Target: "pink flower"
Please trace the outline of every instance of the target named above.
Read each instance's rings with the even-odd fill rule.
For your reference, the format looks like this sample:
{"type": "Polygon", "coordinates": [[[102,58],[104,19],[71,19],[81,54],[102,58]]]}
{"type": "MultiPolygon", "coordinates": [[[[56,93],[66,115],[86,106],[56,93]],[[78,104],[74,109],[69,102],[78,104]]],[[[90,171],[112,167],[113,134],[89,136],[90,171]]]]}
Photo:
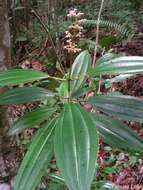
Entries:
{"type": "Polygon", "coordinates": [[[77,13],[77,9],[72,9],[74,10],[70,10],[68,15],[66,16],[71,17],[76,17],[77,13]]]}
{"type": "Polygon", "coordinates": [[[81,12],[76,11],[78,10],[76,9],[72,9],[74,10],[70,10],[67,16],[70,17],[80,17],[85,14],[81,12]]]}

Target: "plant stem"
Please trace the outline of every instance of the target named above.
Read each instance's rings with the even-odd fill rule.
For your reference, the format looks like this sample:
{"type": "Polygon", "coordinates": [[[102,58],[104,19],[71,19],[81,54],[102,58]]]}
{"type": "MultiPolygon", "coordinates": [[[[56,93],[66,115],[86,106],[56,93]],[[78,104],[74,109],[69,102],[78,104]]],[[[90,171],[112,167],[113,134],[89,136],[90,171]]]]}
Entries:
{"type": "Polygon", "coordinates": [[[32,9],[31,12],[31,13],[35,14],[34,15],[38,20],[45,31],[48,35],[51,45],[54,51],[60,65],[62,70],[62,74],[65,74],[64,69],[61,63],[60,59],[56,50],[56,48],[54,44],[53,40],[48,29],[45,25],[41,19],[39,15],[36,11],[32,9]]]}
{"type": "Polygon", "coordinates": [[[72,60],[72,54],[68,55],[70,56],[70,65],[69,72],[68,85],[68,94],[69,98],[68,96],[68,101],[70,101],[70,97],[71,93],[70,95],[71,87],[71,83],[70,85],[71,81],[71,74],[72,60]]]}
{"type": "Polygon", "coordinates": [[[48,75],[48,78],[53,79],[59,81],[65,81],[65,79],[60,78],[48,75]]]}
{"type": "Polygon", "coordinates": [[[100,9],[98,14],[97,25],[96,36],[96,40],[94,52],[93,63],[93,68],[95,66],[97,55],[98,46],[99,40],[99,30],[101,15],[103,9],[104,1],[105,0],[102,0],[101,3],[100,9]]]}

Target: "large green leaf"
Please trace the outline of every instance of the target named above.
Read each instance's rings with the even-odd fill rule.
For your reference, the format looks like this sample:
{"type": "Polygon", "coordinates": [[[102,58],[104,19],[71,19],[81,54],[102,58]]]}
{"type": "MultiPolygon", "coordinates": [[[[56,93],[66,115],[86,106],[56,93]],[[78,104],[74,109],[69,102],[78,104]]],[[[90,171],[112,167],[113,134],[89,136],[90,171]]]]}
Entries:
{"type": "Polygon", "coordinates": [[[132,152],[136,152],[143,153],[143,139],[140,138],[136,133],[136,132],[131,129],[120,121],[101,114],[95,114],[94,112],[93,117],[93,118],[95,125],[97,127],[100,134],[102,136],[106,143],[114,147],[118,148],[132,152]]]}
{"type": "Polygon", "coordinates": [[[91,184],[95,171],[98,149],[98,138],[96,128],[89,113],[84,110],[79,104],[70,103],[65,105],[63,114],[57,123],[55,134],[55,138],[54,142],[56,161],[57,159],[57,164],[66,183],[70,190],[89,190],[91,185],[91,184]]]}
{"type": "Polygon", "coordinates": [[[97,66],[96,67],[91,69],[90,71],[90,75],[94,76],[99,75],[107,75],[126,74],[142,74],[143,72],[143,57],[139,56],[124,56],[120,57],[104,62],[104,64],[97,64],[97,66]]]}
{"type": "Polygon", "coordinates": [[[48,78],[48,75],[41,72],[32,70],[16,69],[11,69],[13,70],[9,70],[2,72],[0,72],[0,86],[3,87],[1,86],[15,85],[23,83],[33,82],[31,81],[39,80],[43,79],[48,78]]]}
{"type": "Polygon", "coordinates": [[[135,121],[143,123],[143,101],[138,98],[137,98],[130,96],[120,95],[116,94],[118,95],[100,95],[90,98],[88,102],[93,105],[101,111],[110,115],[117,116],[124,120],[133,121],[135,121]]]}
{"type": "Polygon", "coordinates": [[[23,88],[18,88],[7,91],[1,94],[0,95],[0,105],[11,104],[17,104],[30,103],[36,101],[45,99],[49,97],[53,97],[54,96],[53,93],[45,89],[37,87],[21,87],[23,88]]]}
{"type": "Polygon", "coordinates": [[[70,79],[71,77],[70,90],[71,94],[72,94],[78,90],[81,86],[85,79],[85,77],[87,73],[89,66],[91,63],[91,57],[88,51],[84,51],[80,53],[75,60],[72,66],[71,70],[71,74],[70,79]]]}
{"type": "Polygon", "coordinates": [[[8,133],[9,135],[13,135],[21,132],[25,129],[35,127],[35,126],[40,124],[42,122],[46,120],[54,113],[56,109],[55,108],[51,108],[47,107],[43,106],[45,107],[38,108],[33,111],[27,113],[22,117],[15,121],[10,128],[9,132],[8,133]]]}
{"type": "Polygon", "coordinates": [[[52,156],[53,156],[53,137],[55,126],[55,120],[53,120],[49,125],[44,128],[40,129],[34,138],[29,149],[24,158],[24,160],[23,160],[17,175],[15,184],[14,189],[15,190],[35,190],[36,187],[39,183],[42,177],[45,173],[47,169],[52,156]]]}

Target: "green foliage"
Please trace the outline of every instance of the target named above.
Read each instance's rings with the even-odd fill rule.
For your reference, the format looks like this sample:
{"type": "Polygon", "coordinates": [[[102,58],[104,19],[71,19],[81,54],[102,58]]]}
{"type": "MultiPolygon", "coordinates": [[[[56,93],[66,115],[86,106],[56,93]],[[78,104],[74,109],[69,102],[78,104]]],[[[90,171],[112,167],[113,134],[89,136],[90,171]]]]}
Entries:
{"type": "Polygon", "coordinates": [[[98,65],[94,68],[90,69],[89,73],[91,76],[98,75],[109,75],[126,74],[139,74],[143,72],[142,61],[143,63],[143,57],[137,56],[121,56],[104,62],[104,61],[100,64],[96,64],[98,65]]]}
{"type": "Polygon", "coordinates": [[[34,126],[38,126],[39,124],[45,120],[47,120],[47,117],[50,117],[56,109],[55,108],[51,108],[51,109],[47,106],[48,107],[44,106],[43,106],[39,108],[38,108],[33,111],[27,113],[22,117],[16,121],[14,122],[9,131],[9,135],[12,135],[17,134],[21,132],[25,129],[29,128],[33,128],[34,126]]]}
{"type": "Polygon", "coordinates": [[[57,123],[55,134],[55,144],[54,142],[55,150],[55,154],[58,166],[61,172],[61,174],[64,178],[67,185],[70,189],[89,190],[91,185],[92,180],[95,172],[95,164],[97,159],[98,145],[98,139],[97,135],[96,128],[93,123],[89,113],[88,113],[79,105],[73,103],[69,103],[64,106],[64,110],[62,115],[57,123]]]}
{"type": "MultiPolygon", "coordinates": [[[[132,37],[134,32],[133,31],[132,29],[127,27],[128,26],[124,27],[126,26],[119,24],[116,23],[118,22],[114,22],[109,20],[100,20],[99,24],[101,28],[110,29],[110,30],[113,29],[121,34],[123,37],[130,38],[132,37]]],[[[95,28],[97,26],[97,22],[99,21],[95,20],[83,20],[83,21],[81,20],[80,22],[82,26],[84,26],[86,28],[95,28]]]]}
{"type": "Polygon", "coordinates": [[[114,147],[121,149],[123,149],[130,152],[135,153],[136,151],[139,152],[142,150],[143,144],[143,140],[132,130],[129,127],[118,120],[116,120],[104,115],[94,113],[93,115],[93,119],[96,125],[101,136],[107,144],[109,144],[114,147]],[[135,143],[132,144],[132,142],[133,142],[135,143]],[[131,143],[132,145],[131,147],[131,143]]]}
{"type": "Polygon", "coordinates": [[[87,74],[88,69],[91,64],[91,57],[89,53],[87,52],[89,51],[83,51],[83,52],[79,54],[75,60],[71,68],[71,72],[70,75],[71,79],[70,86],[70,93],[72,94],[74,93],[80,88],[84,81],[87,74]],[[77,79],[77,80],[74,79],[78,78],[77,79]]]}
{"type": "MultiPolygon", "coordinates": [[[[102,75],[115,75],[121,74],[123,76],[121,80],[126,79],[125,74],[127,73],[131,73],[130,77],[143,72],[142,68],[143,62],[142,57],[137,57],[131,56],[127,57],[123,56],[123,57],[110,53],[97,60],[97,65],[94,67],[91,66],[91,57],[88,51],[82,51],[75,60],[70,70],[61,78],[51,77],[59,82],[59,89],[53,93],[47,89],[39,87],[42,83],[36,83],[39,86],[15,88],[5,92],[0,95],[0,105],[11,104],[19,104],[32,102],[37,100],[48,103],[52,102],[55,107],[52,109],[47,106],[39,108],[26,114],[15,122],[9,132],[9,134],[14,134],[20,132],[25,129],[34,127],[45,121],[53,114],[53,118],[57,118],[47,126],[39,129],[23,161],[16,179],[15,190],[34,190],[39,183],[46,170],[48,167],[54,148],[57,164],[60,170],[65,183],[69,189],[75,190],[79,189],[90,189],[91,183],[94,175],[98,150],[98,142],[97,131],[104,138],[105,142],[114,147],[120,148],[126,151],[143,155],[143,140],[130,128],[117,119],[131,121],[143,122],[142,116],[143,114],[143,101],[137,98],[123,95],[119,93],[106,95],[96,95],[88,100],[86,95],[93,90],[97,93],[98,83],[102,75]],[[93,114],[86,112],[83,107],[87,104],[90,104],[95,113],[93,114]],[[91,81],[96,81],[95,85],[86,81],[86,78],[91,81]],[[113,120],[112,116],[116,116],[117,118],[113,120]],[[87,74],[92,71],[92,75],[87,74]],[[79,103],[83,105],[82,107],[79,103]]],[[[1,86],[7,85],[14,86],[19,83],[22,84],[33,81],[47,78],[51,79],[49,75],[35,71],[16,70],[13,69],[0,74],[4,78],[1,81],[1,86]],[[29,78],[25,78],[29,73],[29,78]]]]}
{"type": "Polygon", "coordinates": [[[42,177],[45,173],[51,159],[53,155],[53,135],[55,127],[55,120],[48,125],[44,128],[40,129],[34,138],[24,159],[21,165],[19,170],[18,177],[17,177],[14,189],[24,190],[25,189],[30,190],[34,190],[39,183],[42,177]]]}
{"type": "MultiPolygon", "coordinates": [[[[3,72],[0,72],[0,87],[10,87],[10,89],[0,95],[0,105],[18,104],[22,104],[40,101],[40,108],[37,108],[31,112],[27,113],[21,118],[14,122],[9,132],[10,135],[21,133],[24,129],[37,127],[38,131],[34,137],[20,167],[16,180],[14,190],[35,190],[44,176],[45,176],[51,160],[54,155],[62,177],[53,175],[47,176],[55,182],[45,189],[66,189],[66,185],[71,190],[89,190],[91,186],[93,178],[95,174],[99,147],[98,138],[98,132],[107,144],[125,151],[133,153],[143,154],[143,140],[131,129],[122,121],[131,121],[143,123],[143,101],[137,98],[120,94],[121,93],[101,95],[100,88],[101,79],[110,88],[113,83],[143,73],[143,57],[131,56],[120,56],[110,53],[105,55],[96,61],[96,66],[92,65],[91,55],[87,50],[81,52],[75,59],[70,68],[66,68],[61,77],[53,77],[41,72],[30,70],[14,69],[3,72]],[[56,81],[58,88],[54,86],[50,92],[50,86],[43,82],[48,79],[56,81]],[[88,109],[89,104],[94,113],[87,112],[84,108],[88,109]],[[89,99],[91,91],[93,93],[93,97],[89,99]],[[27,83],[31,83],[27,88],[27,83]],[[48,121],[53,120],[47,125],[48,121]],[[18,85],[24,85],[20,88],[18,85]],[[106,75],[106,79],[102,78],[106,75]]],[[[20,9],[24,18],[24,23],[20,29],[16,29],[15,38],[16,45],[20,46],[27,42],[31,42],[30,47],[40,47],[42,43],[46,38],[46,34],[42,32],[40,25],[35,18],[32,27],[29,28],[30,21],[29,8],[41,5],[39,1],[33,1],[26,7],[22,7],[20,1],[17,1],[14,7],[15,18],[19,19],[20,9]]],[[[100,27],[113,29],[126,38],[130,37],[134,32],[128,24],[117,24],[117,19],[123,23],[126,14],[128,17],[127,22],[131,19],[130,15],[141,6],[132,2],[128,5],[126,1],[121,1],[120,7],[124,7],[130,6],[130,10],[123,9],[124,14],[119,15],[113,0],[110,8],[115,11],[110,11],[112,17],[117,18],[113,21],[109,21],[107,16],[100,21],[100,27]]],[[[48,28],[53,39],[57,39],[64,31],[69,22],[63,22],[62,11],[52,7],[52,24],[51,21],[51,13],[44,22],[45,26],[48,28]]],[[[94,17],[98,12],[91,13],[88,9],[97,5],[98,8],[99,3],[91,1],[86,7],[89,20],[79,22],[84,26],[91,29],[98,25],[94,17]]],[[[96,184],[95,188],[105,189],[118,189],[108,182],[98,185],[96,184]]],[[[91,53],[97,44],[91,40],[87,40],[88,45],[91,53]]],[[[56,63],[57,59],[49,49],[50,55],[47,61],[56,63]]],[[[110,173],[114,168],[105,167],[104,173],[110,173]]],[[[113,39],[108,38],[102,43],[109,45],[113,39]]],[[[62,10],[65,5],[58,4],[62,10]]],[[[77,1],[76,6],[82,7],[77,1]]],[[[102,51],[102,46],[97,47],[102,51]]],[[[135,162],[132,157],[131,163],[135,162]]],[[[70,4],[65,0],[66,5],[70,4]]]]}
{"type": "Polygon", "coordinates": [[[16,69],[12,69],[14,70],[10,70],[3,72],[0,73],[0,85],[1,87],[4,86],[17,85],[18,84],[32,82],[38,80],[38,81],[44,79],[48,78],[48,75],[41,72],[30,70],[16,69]]]}
{"type": "Polygon", "coordinates": [[[0,105],[11,104],[20,104],[29,103],[31,102],[43,100],[48,98],[49,97],[53,97],[54,95],[53,93],[48,90],[44,89],[45,88],[33,87],[20,87],[22,88],[18,88],[7,91],[1,94],[0,95],[0,105]]]}
{"type": "Polygon", "coordinates": [[[88,102],[93,105],[101,111],[110,115],[113,115],[119,117],[124,120],[130,121],[143,122],[142,113],[143,115],[143,103],[139,98],[131,97],[133,96],[117,95],[112,95],[108,94],[110,95],[98,95],[95,97],[90,98],[88,102]],[[123,106],[126,105],[126,107],[123,106]]]}

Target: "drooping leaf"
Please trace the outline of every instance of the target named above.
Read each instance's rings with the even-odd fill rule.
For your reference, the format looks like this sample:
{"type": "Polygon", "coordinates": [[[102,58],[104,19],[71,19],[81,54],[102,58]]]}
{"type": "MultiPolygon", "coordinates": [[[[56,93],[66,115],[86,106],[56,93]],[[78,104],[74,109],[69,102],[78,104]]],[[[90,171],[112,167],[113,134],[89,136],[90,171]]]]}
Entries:
{"type": "Polygon", "coordinates": [[[45,120],[47,120],[49,116],[50,116],[54,113],[56,109],[55,108],[51,108],[47,107],[43,106],[45,107],[38,108],[33,111],[27,113],[22,117],[15,121],[10,128],[9,132],[7,133],[10,135],[12,135],[17,134],[21,132],[25,129],[35,127],[37,125],[38,125],[45,120]]]}
{"type": "Polygon", "coordinates": [[[114,147],[128,151],[136,153],[143,153],[143,139],[142,139],[137,135],[135,131],[134,131],[126,125],[124,124],[120,121],[101,114],[95,114],[94,112],[92,119],[93,117],[94,122],[97,127],[100,134],[102,136],[106,143],[114,147]]]}
{"type": "Polygon", "coordinates": [[[143,57],[139,56],[123,56],[121,57],[117,57],[119,58],[112,59],[106,62],[103,63],[105,64],[97,64],[97,66],[96,67],[91,69],[90,71],[90,75],[92,76],[101,75],[108,75],[125,74],[142,74],[143,72],[143,57]]]}
{"type": "Polygon", "coordinates": [[[40,129],[36,135],[34,137],[29,149],[24,158],[24,160],[23,160],[17,175],[15,184],[14,189],[15,190],[35,190],[35,189],[40,182],[41,179],[47,169],[52,156],[53,156],[53,137],[55,126],[55,120],[53,120],[49,125],[44,128],[40,129]]]}
{"type": "Polygon", "coordinates": [[[36,101],[45,99],[49,97],[53,97],[54,95],[53,93],[48,90],[42,88],[36,87],[21,87],[23,88],[18,88],[7,91],[1,94],[0,95],[0,105],[11,104],[17,104],[30,103],[36,101]]]}
{"type": "Polygon", "coordinates": [[[85,111],[79,104],[70,103],[65,105],[63,114],[57,123],[55,134],[54,146],[55,148],[55,154],[58,166],[61,172],[61,174],[64,179],[66,184],[70,190],[89,190],[91,185],[92,180],[95,172],[95,167],[97,158],[98,146],[98,138],[96,130],[90,114],[85,111]]]}
{"type": "Polygon", "coordinates": [[[70,78],[71,78],[70,88],[71,94],[72,94],[78,90],[81,86],[85,79],[85,77],[87,73],[89,66],[91,63],[91,57],[88,51],[84,51],[80,53],[75,60],[72,66],[71,70],[71,74],[70,78]]]}
{"type": "Polygon", "coordinates": [[[111,115],[116,116],[124,120],[140,122],[142,123],[143,121],[143,101],[138,98],[132,97],[133,96],[117,95],[119,94],[114,95],[114,96],[110,94],[111,95],[100,95],[90,98],[88,102],[93,105],[101,111],[107,114],[111,115]]]}
{"type": "Polygon", "coordinates": [[[10,69],[12,70],[3,71],[5,72],[0,72],[0,85],[1,87],[5,86],[9,86],[14,85],[26,83],[36,81],[34,80],[39,80],[43,79],[48,78],[48,75],[41,72],[32,70],[16,69],[10,69]]]}

